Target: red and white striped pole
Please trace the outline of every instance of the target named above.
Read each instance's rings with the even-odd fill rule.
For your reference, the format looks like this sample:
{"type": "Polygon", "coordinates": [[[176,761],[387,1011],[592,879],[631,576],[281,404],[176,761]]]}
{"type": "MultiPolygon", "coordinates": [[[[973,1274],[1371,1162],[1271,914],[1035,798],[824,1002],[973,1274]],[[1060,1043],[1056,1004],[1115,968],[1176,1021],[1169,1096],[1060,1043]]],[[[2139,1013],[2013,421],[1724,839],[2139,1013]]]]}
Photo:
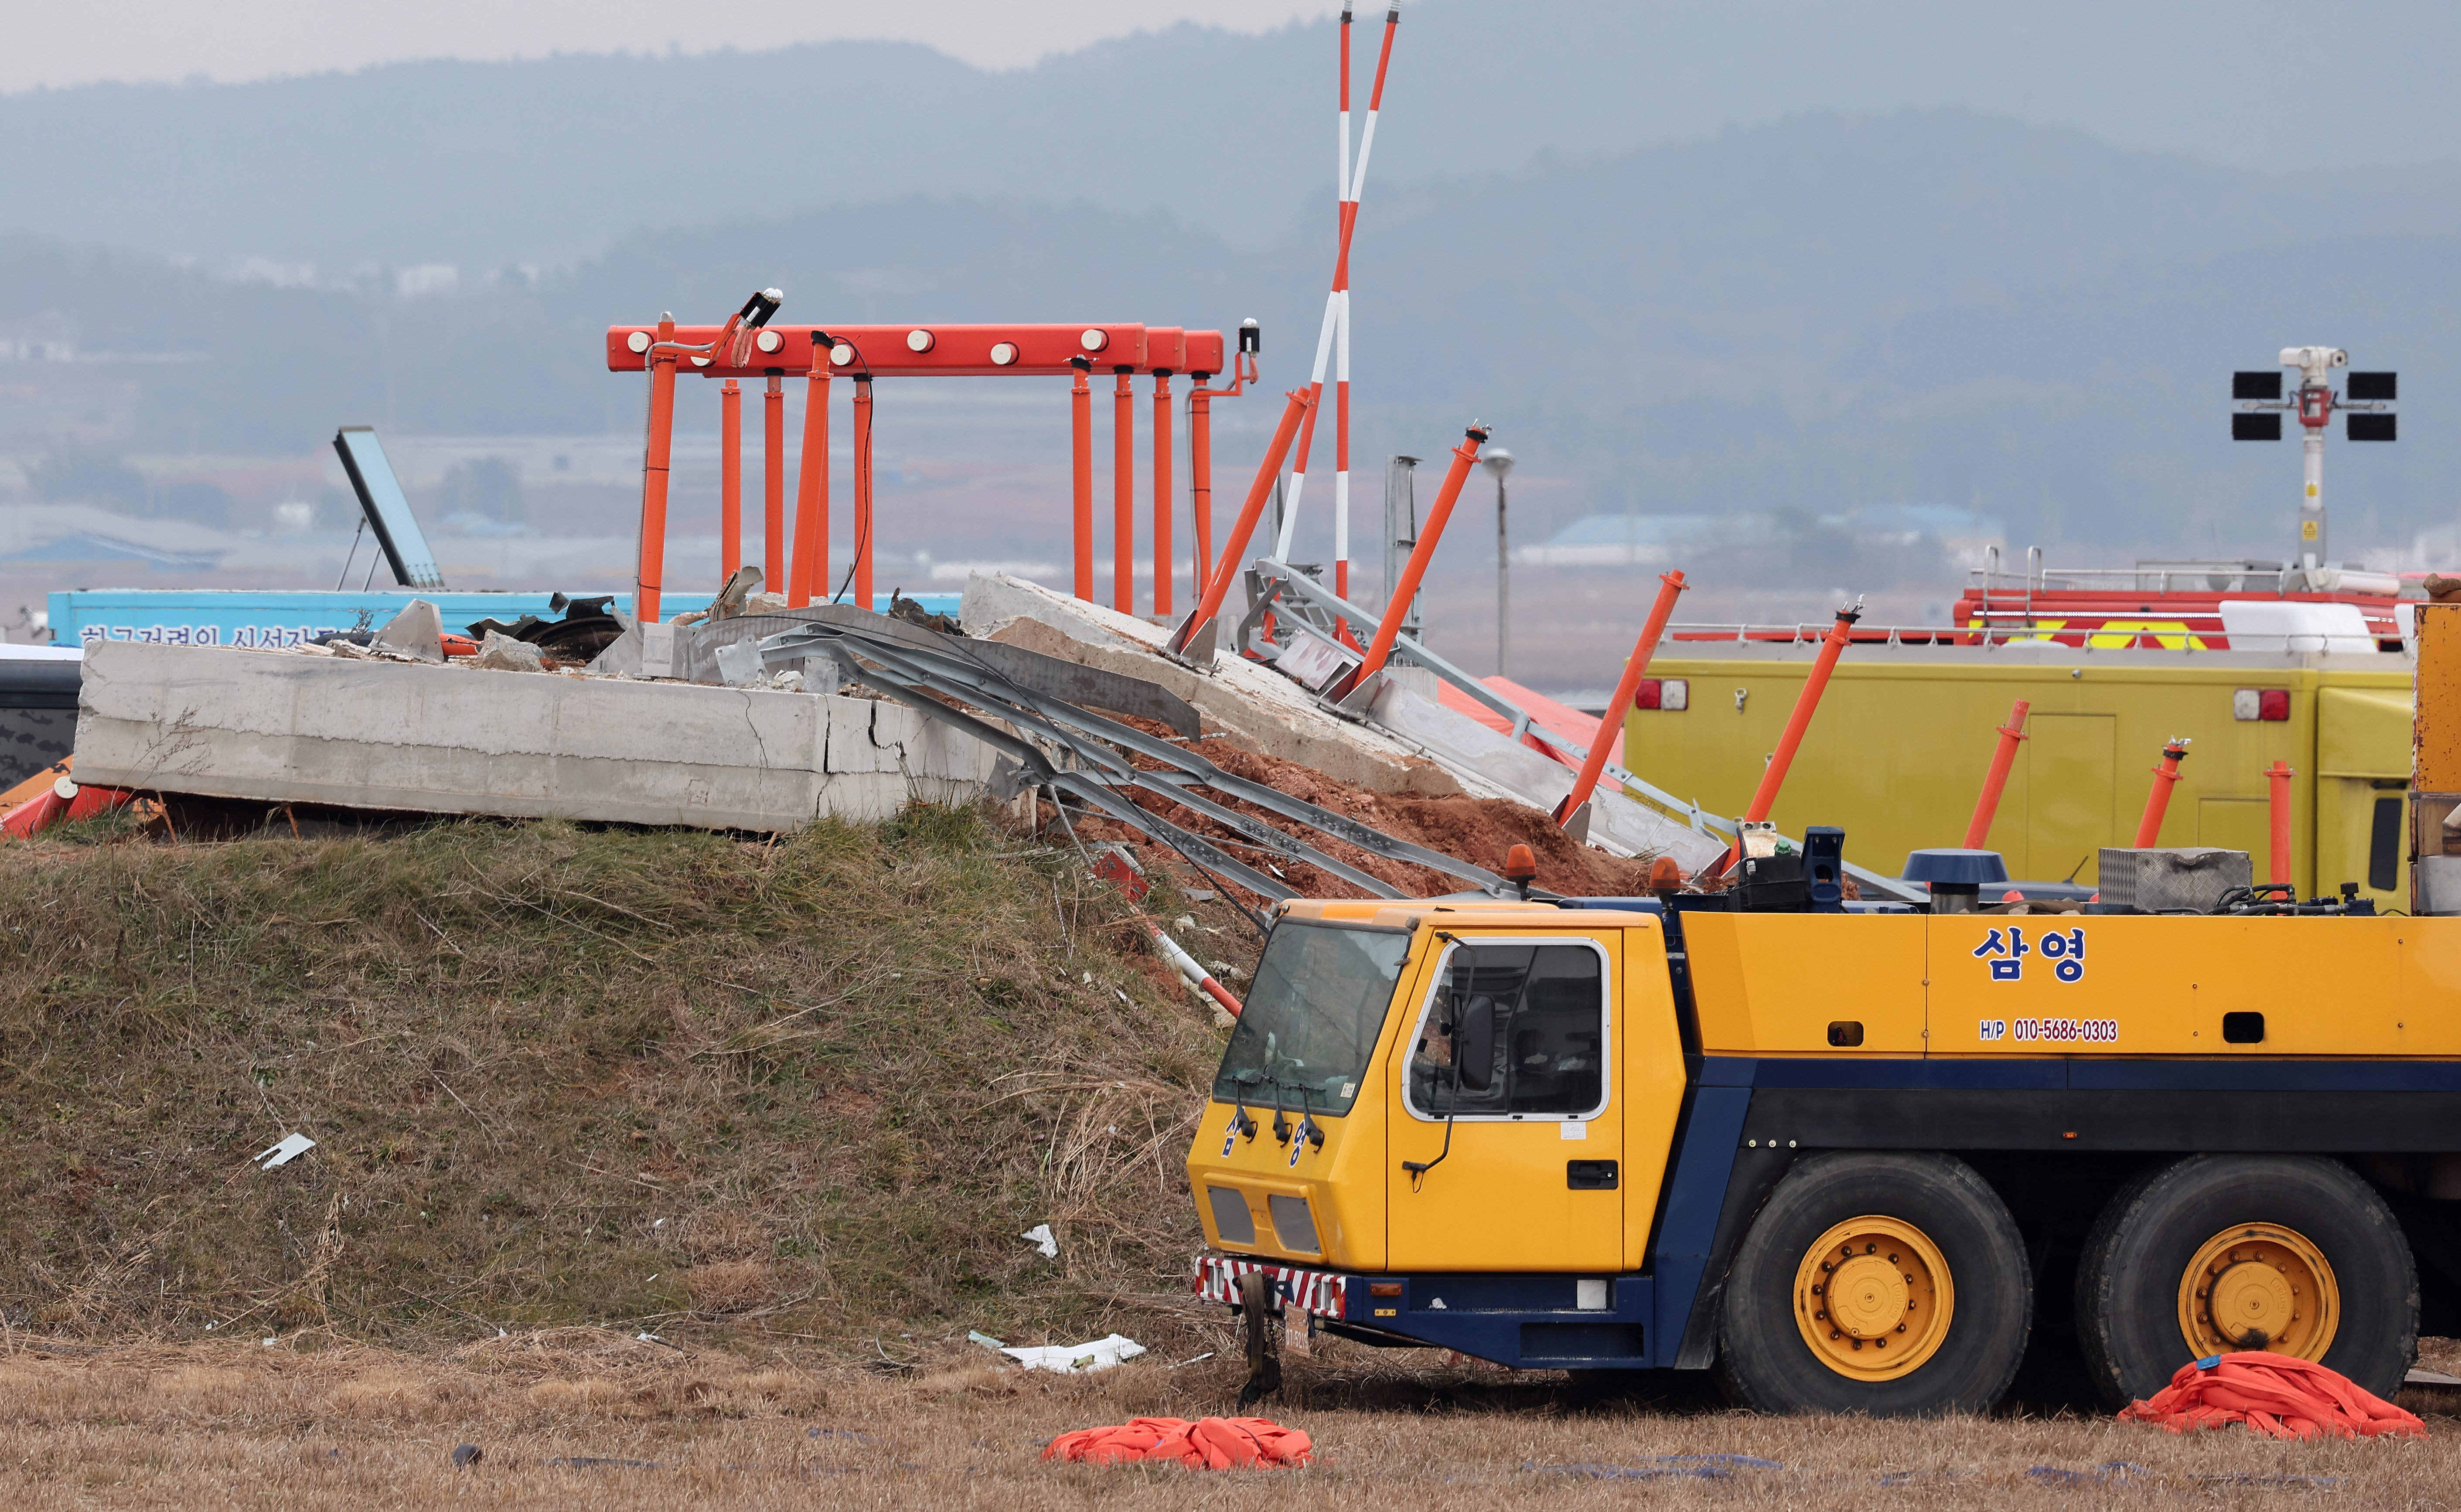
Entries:
{"type": "Polygon", "coordinates": [[[1337,262],[1311,376],[1311,404],[1297,444],[1283,520],[1274,545],[1274,560],[1288,560],[1299,513],[1316,416],[1337,347],[1341,358],[1337,371],[1337,463],[1335,522],[1337,592],[1343,591],[1347,581],[1347,319],[1350,248],[1373,136],[1399,21],[1399,0],[1389,9],[1357,165],[1349,161],[1348,108],[1350,8],[1342,11],[1342,67],[1338,171],[1340,177],[1337,262]]]}
{"type": "Polygon", "coordinates": [[[1148,933],[1158,951],[1188,983],[1235,1018],[1241,1013],[1243,1005],[1159,926],[1147,924],[1148,933]]]}

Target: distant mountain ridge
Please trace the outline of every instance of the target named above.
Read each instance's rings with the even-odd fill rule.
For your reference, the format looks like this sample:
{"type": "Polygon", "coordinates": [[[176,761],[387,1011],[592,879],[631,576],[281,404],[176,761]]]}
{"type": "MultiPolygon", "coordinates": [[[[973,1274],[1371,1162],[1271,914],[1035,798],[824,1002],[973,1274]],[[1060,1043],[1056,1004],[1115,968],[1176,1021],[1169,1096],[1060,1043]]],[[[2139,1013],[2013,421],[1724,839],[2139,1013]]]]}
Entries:
{"type": "MultiPolygon", "coordinates": [[[[598,253],[636,227],[698,225],[738,212],[922,195],[999,194],[1162,211],[1245,242],[1268,241],[1295,205],[1326,203],[1333,171],[1334,26],[1327,21],[1249,37],[1185,25],[1125,37],[1008,73],[977,71],[921,46],[860,41],[699,55],[560,56],[512,63],[421,62],[240,85],[97,86],[0,96],[0,227],[63,238],[344,285],[366,269],[453,265],[464,287],[506,267],[554,267],[598,253]]],[[[2419,163],[2461,161],[2461,96],[2449,82],[2461,44],[2461,9],[2426,0],[2384,0],[2327,20],[2301,0],[2074,0],[2055,10],[1933,0],[1740,0],[1721,7],[1652,0],[1589,7],[1407,0],[1368,196],[1438,175],[1504,173],[1546,150],[1594,155],[1680,142],[1826,110],[1861,117],[1910,108],[1979,110],[2140,150],[2246,167],[2308,170],[2319,194],[2282,215],[2325,229],[2336,185],[2356,180],[2388,189],[2419,163]]],[[[1362,110],[1384,7],[1359,6],[1356,64],[1362,110]]]]}
{"type": "MultiPolygon", "coordinates": [[[[2005,521],[2011,544],[2160,543],[2178,550],[2280,550],[2297,477],[2296,448],[2230,445],[2226,375],[2288,345],[2326,340],[2403,375],[2403,440],[2387,448],[2333,443],[2327,485],[2341,545],[2395,542],[2451,521],[2461,339],[2461,176],[2446,168],[2316,182],[2114,148],[2084,135],[1965,110],[1820,115],[1616,152],[1535,154],[1508,168],[1422,176],[1369,193],[1355,254],[1359,528],[1385,453],[1438,457],[1473,416],[1493,423],[1530,479],[1558,480],[1528,542],[1588,513],[1836,512],[1914,501],[1951,505],[2005,521]]],[[[1266,326],[1267,392],[1220,413],[1223,471],[1244,479],[1277,391],[1305,379],[1331,258],[1331,206],[1282,209],[1238,237],[1176,211],[1078,199],[934,190],[776,208],[760,195],[723,200],[729,213],[629,233],[568,266],[413,299],[389,285],[285,288],[37,237],[0,237],[0,347],[39,338],[128,359],[88,409],[143,448],[301,451],[319,443],[343,413],[411,431],[458,435],[620,432],[639,425],[639,387],[603,372],[603,328],[666,310],[713,318],[762,284],[787,289],[786,322],[1110,318],[1226,327],[1253,314],[1266,326]]],[[[63,404],[20,410],[10,425],[96,424],[63,404]]],[[[0,357],[0,382],[72,371],[0,357]]]]}

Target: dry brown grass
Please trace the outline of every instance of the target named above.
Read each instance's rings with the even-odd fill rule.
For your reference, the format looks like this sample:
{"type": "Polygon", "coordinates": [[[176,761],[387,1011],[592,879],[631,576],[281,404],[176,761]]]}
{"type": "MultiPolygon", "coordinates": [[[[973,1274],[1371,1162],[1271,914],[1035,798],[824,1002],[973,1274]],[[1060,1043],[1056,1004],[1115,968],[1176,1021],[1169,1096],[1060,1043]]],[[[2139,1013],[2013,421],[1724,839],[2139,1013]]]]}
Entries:
{"type": "Polygon", "coordinates": [[[2235,1430],[2182,1438],[2105,1419],[2006,1417],[1919,1424],[1755,1416],[1681,1402],[1579,1404],[1556,1378],[1443,1369],[1338,1344],[1292,1367],[1293,1399],[1273,1411],[1316,1438],[1321,1461],[1309,1470],[1196,1475],[1174,1468],[1056,1466],[1038,1460],[1040,1445],[1059,1432],[1154,1413],[1192,1416],[1225,1410],[1238,1375],[1221,1357],[1178,1369],[1150,1358],[1089,1378],[1057,1378],[999,1370],[961,1342],[927,1346],[927,1371],[905,1379],[720,1351],[682,1352],[595,1330],[511,1336],[423,1357],[350,1345],[307,1353],[246,1343],[80,1350],[24,1341],[0,1361],[0,1498],[19,1508],[146,1504],[345,1507],[545,1505],[628,1508],[812,1506],[979,1507],[1292,1505],[1382,1508],[1653,1505],[1919,1509],[1955,1506],[2441,1507],[2461,1500],[2461,1419],[2435,1417],[2429,1442],[2274,1444],[2235,1430]],[[457,1472],[450,1459],[460,1442],[485,1450],[479,1466],[457,1472]],[[1720,1463],[1712,1456],[1747,1456],[1783,1468],[1720,1463]]]}
{"type": "Polygon", "coordinates": [[[846,1358],[898,1352],[904,1334],[976,1328],[1016,1338],[1168,1331],[1183,1309],[1187,1258],[1199,1243],[1181,1157],[1221,1043],[1209,1016],[1148,958],[1120,899],[1065,857],[965,812],[917,809],[887,827],[824,826],[776,844],[702,834],[452,821],[381,837],[100,843],[96,832],[9,848],[0,889],[0,1324],[118,1340],[294,1332],[415,1344],[579,1322],[693,1340],[733,1333],[826,1345],[846,1358]],[[247,1159],[294,1129],[320,1142],[290,1165],[260,1173],[247,1159]],[[1055,1264],[1017,1237],[1048,1221],[1062,1242],[1055,1264]]]}

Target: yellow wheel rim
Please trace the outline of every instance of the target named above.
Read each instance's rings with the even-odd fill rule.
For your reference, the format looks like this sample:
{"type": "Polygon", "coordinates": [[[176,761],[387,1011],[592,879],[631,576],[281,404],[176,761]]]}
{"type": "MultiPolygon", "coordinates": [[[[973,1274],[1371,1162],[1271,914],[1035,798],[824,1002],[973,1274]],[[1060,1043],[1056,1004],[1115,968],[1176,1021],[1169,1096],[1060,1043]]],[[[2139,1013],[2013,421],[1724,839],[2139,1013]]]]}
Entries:
{"type": "Polygon", "coordinates": [[[2198,1249],[2180,1279],[2177,1303],[2179,1323],[2193,1358],[2243,1350],[2263,1350],[2306,1360],[2321,1360],[2333,1342],[2339,1320],[2338,1286],[2323,1253],[2301,1234],[2273,1224],[2236,1225],[2214,1236],[2198,1249]]]}
{"type": "Polygon", "coordinates": [[[1813,1354],[1836,1374],[1854,1380],[1881,1381],[1908,1374],[1934,1355],[1948,1333],[1954,1299],[1951,1272],[1937,1246],[1917,1227],[1894,1218],[1864,1215],[1835,1225],[1807,1251],[1798,1268],[1794,1294],[1798,1325],[1813,1354]]]}

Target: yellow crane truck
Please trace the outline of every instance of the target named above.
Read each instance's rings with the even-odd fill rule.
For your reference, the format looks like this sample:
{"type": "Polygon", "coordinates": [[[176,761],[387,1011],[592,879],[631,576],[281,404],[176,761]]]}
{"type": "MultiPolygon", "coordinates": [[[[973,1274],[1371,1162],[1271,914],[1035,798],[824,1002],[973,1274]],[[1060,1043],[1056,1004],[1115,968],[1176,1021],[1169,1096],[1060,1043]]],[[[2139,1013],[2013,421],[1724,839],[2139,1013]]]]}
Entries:
{"type": "Polygon", "coordinates": [[[1764,1409],[1911,1414],[1988,1408],[2008,1387],[2037,1328],[2071,1330],[2094,1386],[2114,1405],[2153,1393],[2187,1361],[2257,1347],[2323,1363],[2382,1396],[2398,1390],[2421,1332],[2461,1332],[2461,603],[2418,609],[2406,821],[2396,826],[2408,893],[2341,875],[2337,899],[2251,884],[2243,852],[2099,852],[2110,903],[1982,903],[1983,852],[1939,852],[1927,904],[1859,903],[1841,895],[1842,832],[1807,827],[1802,851],[1725,891],[1620,899],[1461,898],[1282,904],[1188,1159],[1209,1250],[1196,1260],[1197,1291],[1245,1310],[1258,1365],[1266,1317],[1375,1345],[1444,1347],[1510,1366],[1597,1372],[1713,1369],[1736,1400],[1764,1409]],[[2221,858],[2238,870],[2185,887],[2137,885],[2163,865],[2183,878],[2221,858]]]}
{"type": "Polygon", "coordinates": [[[2263,892],[2195,916],[1843,904],[1734,908],[1729,898],[1295,902],[1282,905],[1191,1147],[1188,1169],[1209,1248],[1195,1264],[1199,1295],[1368,1345],[1439,1347],[1511,1367],[1599,1372],[1714,1369],[1732,1397],[1754,1408],[1909,1414],[1987,1409],[2009,1387],[2038,1319],[2071,1322],[2096,1387],[2114,1403],[2151,1394],[2190,1359],[2254,1347],[2322,1361],[2381,1395],[2399,1389],[2422,1326],[2418,1258],[2449,1276],[2461,1187],[2461,919],[2376,916],[2366,899],[2299,904],[2263,892]]]}

